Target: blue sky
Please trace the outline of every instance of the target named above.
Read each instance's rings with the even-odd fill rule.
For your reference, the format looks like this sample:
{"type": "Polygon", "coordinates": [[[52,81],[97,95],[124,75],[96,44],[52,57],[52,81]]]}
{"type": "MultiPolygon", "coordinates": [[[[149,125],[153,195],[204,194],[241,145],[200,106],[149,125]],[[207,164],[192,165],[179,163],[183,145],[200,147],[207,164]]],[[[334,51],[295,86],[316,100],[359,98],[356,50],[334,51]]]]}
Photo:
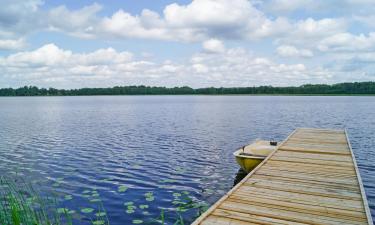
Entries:
{"type": "Polygon", "coordinates": [[[375,5],[372,0],[338,0],[324,1],[302,0],[210,0],[176,1],[171,0],[155,1],[148,0],[126,1],[57,0],[53,1],[31,0],[0,0],[1,5],[0,12],[0,87],[16,87],[26,85],[61,88],[104,87],[119,85],[190,86],[195,87],[218,86],[248,86],[269,85],[278,86],[299,85],[307,83],[330,83],[374,80],[375,44],[375,5]]]}

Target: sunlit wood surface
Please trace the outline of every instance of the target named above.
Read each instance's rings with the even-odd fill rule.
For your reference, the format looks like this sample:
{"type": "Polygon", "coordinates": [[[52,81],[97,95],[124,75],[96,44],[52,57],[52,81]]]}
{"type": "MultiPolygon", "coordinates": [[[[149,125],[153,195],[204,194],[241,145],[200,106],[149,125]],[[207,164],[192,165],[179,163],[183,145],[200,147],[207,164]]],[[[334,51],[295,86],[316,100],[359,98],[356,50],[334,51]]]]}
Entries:
{"type": "Polygon", "coordinates": [[[342,130],[333,130],[300,128],[296,130],[281,144],[279,148],[205,213],[192,224],[217,225],[252,224],[372,224],[372,220],[356,164],[346,132],[342,130]]]}

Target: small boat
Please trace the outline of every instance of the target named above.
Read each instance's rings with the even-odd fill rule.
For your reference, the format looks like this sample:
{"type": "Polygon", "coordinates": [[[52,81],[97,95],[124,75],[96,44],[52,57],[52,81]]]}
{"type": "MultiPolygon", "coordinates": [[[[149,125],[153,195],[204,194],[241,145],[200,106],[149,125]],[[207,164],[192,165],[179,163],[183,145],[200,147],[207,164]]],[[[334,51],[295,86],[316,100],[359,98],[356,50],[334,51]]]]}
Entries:
{"type": "Polygon", "coordinates": [[[257,166],[271,153],[275,150],[276,150],[278,146],[277,142],[273,141],[256,140],[254,143],[244,146],[233,153],[235,157],[237,162],[245,172],[249,173],[251,171],[257,166]]]}

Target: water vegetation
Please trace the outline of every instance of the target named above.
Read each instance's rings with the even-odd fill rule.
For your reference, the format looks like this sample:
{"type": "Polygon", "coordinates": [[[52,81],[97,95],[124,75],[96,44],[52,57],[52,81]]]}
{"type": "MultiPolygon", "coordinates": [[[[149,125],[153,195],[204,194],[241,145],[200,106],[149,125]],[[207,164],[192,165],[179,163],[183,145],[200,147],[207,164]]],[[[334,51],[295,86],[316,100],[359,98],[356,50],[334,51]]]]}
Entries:
{"type": "Polygon", "coordinates": [[[6,225],[37,224],[54,224],[58,225],[63,224],[72,224],[71,210],[63,208],[57,208],[57,202],[55,198],[44,197],[28,183],[19,178],[9,178],[1,175],[0,180],[0,224],[6,225]]]}
{"type": "MultiPolygon", "coordinates": [[[[45,197],[30,184],[18,177],[12,178],[0,176],[0,224],[9,225],[36,224],[52,224],[56,225],[65,224],[72,225],[74,220],[74,216],[80,214],[82,218],[88,219],[94,225],[109,225],[110,223],[105,209],[98,191],[94,189],[87,189],[82,191],[82,196],[88,200],[88,202],[96,205],[88,205],[84,207],[80,207],[76,210],[61,206],[64,201],[71,201],[74,195],[64,194],[60,202],[57,197],[45,197]]],[[[156,218],[151,216],[148,210],[150,207],[149,203],[154,202],[155,198],[153,191],[148,191],[144,193],[144,199],[139,199],[137,204],[133,201],[124,202],[125,214],[133,214],[137,210],[143,217],[131,219],[133,224],[146,224],[151,223],[166,224],[166,221],[175,221],[174,225],[185,225],[183,213],[190,213],[189,211],[194,210],[195,214],[193,218],[198,216],[208,208],[207,204],[192,197],[189,192],[185,191],[171,193],[171,206],[167,208],[160,208],[160,215],[156,218]]],[[[121,185],[118,190],[122,190],[127,186],[121,185]]]]}
{"type": "Polygon", "coordinates": [[[353,82],[351,83],[339,83],[330,85],[326,84],[305,84],[300,86],[278,87],[268,86],[236,87],[218,88],[212,87],[195,89],[187,86],[169,88],[165,87],[143,86],[118,86],[107,88],[90,88],[72,89],[40,88],[33,86],[26,86],[18,88],[4,88],[0,89],[0,96],[69,96],[92,95],[196,95],[233,95],[238,94],[242,95],[246,94],[257,95],[375,95],[375,82],[353,82]]]}

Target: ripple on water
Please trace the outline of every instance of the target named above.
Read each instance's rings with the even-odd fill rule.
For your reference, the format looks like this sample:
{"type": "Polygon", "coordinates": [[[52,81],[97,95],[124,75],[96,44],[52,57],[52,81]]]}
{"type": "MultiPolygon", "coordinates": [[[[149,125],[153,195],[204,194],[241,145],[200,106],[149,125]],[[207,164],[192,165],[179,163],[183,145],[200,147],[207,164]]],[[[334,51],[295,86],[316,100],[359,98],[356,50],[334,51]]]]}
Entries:
{"type": "MultiPolygon", "coordinates": [[[[111,224],[130,224],[141,219],[146,223],[158,217],[162,208],[172,211],[177,207],[171,203],[184,192],[188,192],[189,198],[211,204],[231,188],[235,180],[238,168],[231,153],[237,148],[257,138],[282,140],[297,127],[347,128],[357,160],[373,216],[375,211],[375,150],[375,102],[373,97],[279,97],[223,96],[114,96],[112,97],[56,97],[34,98],[0,98],[0,173],[13,175],[18,174],[39,184],[46,193],[54,193],[64,200],[63,206],[82,213],[73,215],[82,224],[90,224],[89,218],[93,217],[102,202],[107,211],[111,224]],[[92,213],[88,208],[95,209],[92,213]]],[[[182,213],[187,223],[191,222],[196,212],[190,211],[182,213]]],[[[169,212],[168,223],[174,223],[175,212],[169,212]]]]}

